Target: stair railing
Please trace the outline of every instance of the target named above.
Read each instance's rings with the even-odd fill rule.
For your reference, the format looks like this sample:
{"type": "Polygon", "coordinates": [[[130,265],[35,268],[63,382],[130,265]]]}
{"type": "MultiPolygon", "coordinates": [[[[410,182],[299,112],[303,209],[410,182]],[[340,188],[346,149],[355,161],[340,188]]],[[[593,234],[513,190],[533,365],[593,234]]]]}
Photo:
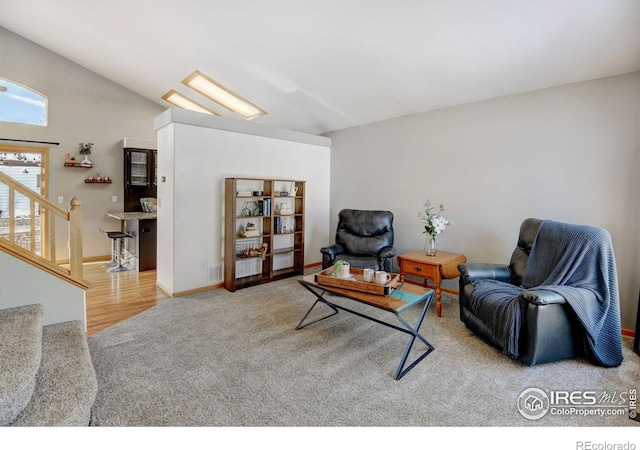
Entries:
{"type": "Polygon", "coordinates": [[[44,265],[47,270],[52,271],[58,274],[65,273],[76,279],[76,282],[83,280],[82,249],[82,215],[81,202],[77,197],[73,197],[70,202],[70,208],[67,212],[39,194],[0,171],[0,183],[8,186],[8,212],[0,214],[0,244],[10,252],[17,255],[33,264],[44,265]],[[55,238],[56,230],[56,217],[65,221],[69,231],[69,270],[56,262],[55,238]],[[29,213],[16,218],[16,198],[19,194],[28,199],[29,207],[29,213]]]}

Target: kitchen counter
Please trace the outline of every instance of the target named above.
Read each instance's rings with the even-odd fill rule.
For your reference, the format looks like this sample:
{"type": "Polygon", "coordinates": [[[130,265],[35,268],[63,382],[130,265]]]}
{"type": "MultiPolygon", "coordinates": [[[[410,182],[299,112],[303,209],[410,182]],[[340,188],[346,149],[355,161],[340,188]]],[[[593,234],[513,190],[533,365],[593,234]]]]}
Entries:
{"type": "Polygon", "coordinates": [[[107,214],[108,216],[119,220],[140,220],[153,219],[157,219],[157,212],[112,212],[107,214]]]}
{"type": "Polygon", "coordinates": [[[139,271],[154,270],[156,267],[156,258],[157,252],[156,248],[157,234],[157,212],[115,212],[107,213],[107,216],[121,221],[121,231],[125,232],[133,236],[125,240],[126,251],[131,258],[131,264],[139,271]]]}

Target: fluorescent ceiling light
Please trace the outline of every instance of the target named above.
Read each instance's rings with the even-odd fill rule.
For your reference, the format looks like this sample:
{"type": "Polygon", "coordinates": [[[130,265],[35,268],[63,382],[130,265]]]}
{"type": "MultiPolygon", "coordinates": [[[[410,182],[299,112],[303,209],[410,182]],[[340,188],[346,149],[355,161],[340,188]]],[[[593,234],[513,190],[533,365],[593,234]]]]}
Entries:
{"type": "Polygon", "coordinates": [[[175,90],[171,90],[161,97],[163,99],[179,107],[188,110],[209,114],[214,115],[219,115],[214,112],[186,97],[175,90]]]}
{"type": "Polygon", "coordinates": [[[226,108],[248,120],[266,114],[266,112],[235,94],[199,71],[197,69],[182,82],[188,86],[226,108]]]}

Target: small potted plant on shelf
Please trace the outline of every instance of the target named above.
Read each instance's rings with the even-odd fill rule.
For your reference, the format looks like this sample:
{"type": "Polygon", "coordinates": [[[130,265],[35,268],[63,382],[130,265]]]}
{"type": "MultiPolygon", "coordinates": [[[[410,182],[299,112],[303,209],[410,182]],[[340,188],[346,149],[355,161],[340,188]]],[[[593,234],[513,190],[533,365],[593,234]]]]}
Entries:
{"type": "Polygon", "coordinates": [[[243,235],[245,236],[243,237],[256,237],[260,235],[260,231],[256,228],[255,224],[249,221],[246,225],[243,235]]]}
{"type": "Polygon", "coordinates": [[[79,163],[83,166],[91,167],[92,166],[92,162],[88,159],[88,155],[90,155],[93,144],[94,143],[82,143],[82,142],[78,144],[79,146],[80,154],[84,155],[84,159],[79,163]]]}
{"type": "Polygon", "coordinates": [[[344,260],[337,260],[334,265],[333,268],[333,275],[340,278],[348,278],[350,274],[350,263],[344,260]]]}

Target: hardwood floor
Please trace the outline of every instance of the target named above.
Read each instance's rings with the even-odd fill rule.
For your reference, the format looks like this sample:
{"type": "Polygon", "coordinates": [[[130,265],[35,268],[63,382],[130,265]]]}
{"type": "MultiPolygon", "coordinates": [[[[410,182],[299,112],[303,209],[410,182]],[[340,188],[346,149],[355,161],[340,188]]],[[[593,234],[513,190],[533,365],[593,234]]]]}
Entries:
{"type": "Polygon", "coordinates": [[[84,278],[91,283],[92,287],[86,292],[87,326],[87,337],[91,335],[143,311],[171,299],[165,292],[156,286],[156,270],[140,272],[131,271],[112,273],[107,273],[106,268],[102,267],[103,262],[84,263],[84,278]]]}

